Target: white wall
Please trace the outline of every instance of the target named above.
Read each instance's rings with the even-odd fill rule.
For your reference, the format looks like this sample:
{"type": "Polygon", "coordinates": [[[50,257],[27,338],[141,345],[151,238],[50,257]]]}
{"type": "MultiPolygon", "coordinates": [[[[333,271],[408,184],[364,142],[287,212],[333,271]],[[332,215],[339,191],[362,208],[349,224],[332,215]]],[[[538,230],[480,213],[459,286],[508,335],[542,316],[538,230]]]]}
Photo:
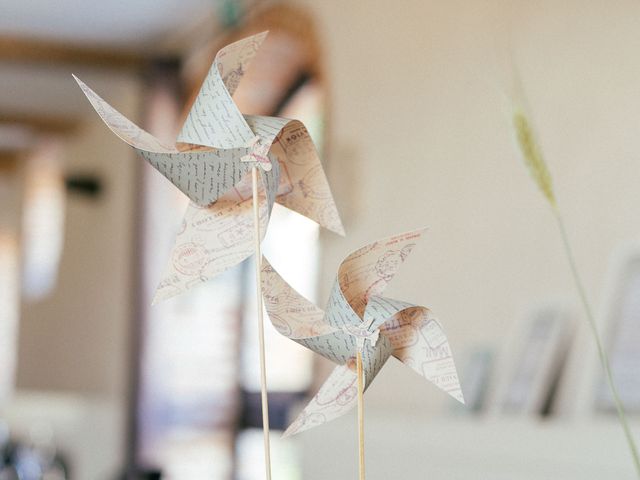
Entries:
{"type": "MultiPolygon", "coordinates": [[[[640,41],[640,4],[632,1],[447,1],[305,1],[300,1],[317,14],[324,42],[333,97],[331,179],[346,220],[347,238],[325,235],[324,299],[340,259],[354,248],[376,238],[424,225],[431,226],[426,238],[401,271],[388,291],[391,296],[430,306],[441,319],[457,354],[476,343],[501,344],[514,321],[530,306],[551,296],[577,303],[552,216],[514,152],[500,93],[509,82],[509,49],[513,49],[527,92],[589,294],[597,304],[610,252],[620,242],[640,234],[640,135],[640,57],[636,54],[640,41]],[[343,174],[356,182],[340,181],[343,174]]],[[[410,410],[440,403],[445,397],[396,362],[379,377],[366,398],[368,406],[410,410]]]]}

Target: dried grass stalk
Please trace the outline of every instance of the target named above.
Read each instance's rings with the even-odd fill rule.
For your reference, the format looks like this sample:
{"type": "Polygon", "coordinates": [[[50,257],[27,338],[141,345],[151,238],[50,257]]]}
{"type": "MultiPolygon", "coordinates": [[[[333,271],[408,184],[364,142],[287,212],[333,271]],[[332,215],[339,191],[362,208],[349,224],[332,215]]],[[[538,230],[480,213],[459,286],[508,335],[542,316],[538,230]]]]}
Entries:
{"type": "Polygon", "coordinates": [[[522,109],[518,108],[514,108],[512,116],[512,120],[517,142],[525,163],[533,179],[545,197],[552,206],[556,208],[556,202],[550,173],[542,155],[541,150],[538,145],[530,122],[522,109]]]}
{"type": "Polygon", "coordinates": [[[514,131],[519,149],[534,181],[551,206],[558,225],[564,249],[571,271],[574,282],[587,318],[588,324],[595,342],[602,367],[609,387],[612,393],[620,423],[623,429],[638,477],[640,480],[640,456],[626,416],[625,411],[612,375],[609,359],[600,337],[593,312],[587,297],[583,282],[578,269],[562,216],[556,202],[550,173],[536,139],[530,122],[525,114],[523,109],[516,106],[512,110],[512,119],[514,131]]]}

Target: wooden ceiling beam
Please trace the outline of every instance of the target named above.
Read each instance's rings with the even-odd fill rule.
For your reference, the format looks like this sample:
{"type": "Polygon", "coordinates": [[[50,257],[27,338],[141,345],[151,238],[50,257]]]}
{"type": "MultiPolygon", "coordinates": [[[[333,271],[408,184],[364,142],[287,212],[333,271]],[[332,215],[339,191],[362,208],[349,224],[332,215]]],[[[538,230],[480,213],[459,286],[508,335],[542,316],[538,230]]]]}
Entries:
{"type": "Polygon", "coordinates": [[[88,66],[115,69],[123,69],[134,70],[144,68],[148,63],[148,58],[140,54],[113,49],[98,47],[85,47],[63,42],[14,36],[0,35],[0,61],[6,61],[55,65],[63,64],[88,66]]]}
{"type": "Polygon", "coordinates": [[[74,118],[45,115],[40,114],[12,113],[0,112],[0,125],[14,125],[27,127],[41,133],[47,133],[64,135],[73,133],[79,127],[80,121],[74,118]]]}
{"type": "Polygon", "coordinates": [[[9,150],[0,148],[0,175],[12,173],[16,171],[18,163],[18,158],[23,151],[17,150],[9,150]]]}

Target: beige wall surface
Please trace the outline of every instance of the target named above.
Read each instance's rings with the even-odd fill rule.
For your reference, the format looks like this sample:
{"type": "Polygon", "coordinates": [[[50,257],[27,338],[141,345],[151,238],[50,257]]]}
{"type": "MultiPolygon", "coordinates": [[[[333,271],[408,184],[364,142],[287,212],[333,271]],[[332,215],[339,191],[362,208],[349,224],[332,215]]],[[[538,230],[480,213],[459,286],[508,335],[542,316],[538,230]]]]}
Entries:
{"type": "MultiPolygon", "coordinates": [[[[443,322],[455,353],[460,355],[477,343],[500,346],[517,319],[529,308],[550,298],[577,303],[553,217],[516,156],[503,106],[503,94],[510,83],[510,55],[516,60],[523,80],[588,292],[596,305],[600,299],[610,253],[621,242],[640,236],[640,56],[640,3],[631,1],[412,1],[300,1],[316,13],[325,45],[332,95],[332,148],[328,159],[332,184],[346,221],[346,239],[325,235],[324,292],[325,299],[339,261],[352,249],[379,237],[427,225],[429,232],[389,288],[390,296],[430,306],[443,322]]],[[[367,395],[368,406],[407,409],[439,404],[445,397],[397,362],[391,362],[367,395]]]]}
{"type": "MultiPolygon", "coordinates": [[[[125,143],[115,141],[87,101],[83,124],[77,134],[66,144],[64,154],[64,173],[96,175],[104,186],[101,196],[95,199],[76,194],[67,195],[64,248],[60,265],[58,282],[51,296],[39,302],[25,303],[21,319],[18,378],[18,388],[63,390],[86,394],[109,395],[118,398],[123,396],[126,382],[127,335],[131,312],[131,291],[134,272],[132,261],[135,191],[135,159],[131,150],[125,143]]],[[[125,114],[135,118],[139,103],[137,82],[131,76],[111,74],[107,88],[101,88],[100,93],[125,114]]]]}
{"type": "MultiPolygon", "coordinates": [[[[85,101],[80,130],[64,144],[64,173],[96,175],[104,187],[99,199],[75,194],[67,194],[64,243],[57,284],[51,295],[39,301],[25,301],[22,306],[19,333],[17,385],[20,392],[43,392],[42,396],[18,395],[8,414],[12,428],[21,434],[43,419],[52,426],[63,447],[73,452],[74,468],[80,478],[111,478],[122,465],[125,436],[126,395],[128,379],[128,354],[135,261],[133,254],[135,219],[136,159],[130,147],[112,136],[77,88],[78,98],[85,101]]],[[[91,72],[79,75],[115,107],[134,120],[139,112],[140,99],[138,78],[129,74],[91,72]]],[[[59,81],[74,82],[69,74],[59,81]]]]}

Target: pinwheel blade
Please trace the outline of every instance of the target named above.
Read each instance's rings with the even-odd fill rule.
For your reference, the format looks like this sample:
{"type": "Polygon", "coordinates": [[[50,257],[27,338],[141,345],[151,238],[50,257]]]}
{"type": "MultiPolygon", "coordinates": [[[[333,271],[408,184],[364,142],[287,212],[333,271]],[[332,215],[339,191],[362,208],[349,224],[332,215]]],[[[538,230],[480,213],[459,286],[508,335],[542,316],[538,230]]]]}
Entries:
{"type": "Polygon", "coordinates": [[[176,153],[179,151],[174,147],[165,145],[161,141],[132,122],[110,105],[76,76],[72,75],[75,80],[95,110],[109,129],[123,141],[136,149],[160,153],[176,153]]]}
{"type": "Polygon", "coordinates": [[[319,391],[285,432],[284,436],[290,436],[320,425],[337,418],[349,412],[357,403],[357,374],[346,366],[338,366],[332,372],[319,391]]]}
{"type": "Polygon", "coordinates": [[[278,203],[314,221],[323,227],[340,235],[344,235],[344,229],[324,171],[312,139],[304,125],[295,119],[286,123],[278,137],[278,142],[274,144],[274,151],[283,163],[283,187],[277,199],[278,203]]]}
{"type": "Polygon", "coordinates": [[[247,148],[239,148],[237,149],[221,149],[202,151],[189,151],[173,153],[160,153],[138,150],[139,154],[186,195],[197,205],[203,207],[209,206],[238,184],[251,168],[251,164],[241,161],[241,158],[251,151],[247,148]]]}
{"type": "Polygon", "coordinates": [[[362,322],[366,306],[370,297],[381,295],[398,270],[400,266],[411,252],[424,230],[420,229],[386,238],[367,245],[353,252],[343,260],[339,268],[337,279],[329,303],[336,303],[336,308],[327,308],[327,318],[330,323],[337,327],[356,325],[362,322]]]}
{"type": "Polygon", "coordinates": [[[186,119],[178,138],[179,143],[201,145],[218,148],[248,147],[256,137],[232,99],[232,95],[249,65],[266,36],[267,32],[246,38],[222,48],[217,54],[186,119]]]}
{"type": "MultiPolygon", "coordinates": [[[[342,334],[342,342],[334,342],[325,356],[329,358],[336,355],[336,351],[341,349],[352,354],[343,365],[337,366],[315,396],[287,430],[285,436],[301,432],[335,419],[349,412],[355,405],[357,401],[357,380],[355,360],[357,345],[353,336],[342,334]],[[344,345],[344,340],[348,341],[348,346],[344,345]]],[[[362,352],[363,360],[364,390],[366,391],[391,355],[392,349],[391,344],[386,338],[381,337],[375,346],[367,342],[362,352]]],[[[339,334],[317,337],[313,339],[297,340],[302,344],[315,341],[320,341],[315,345],[327,345],[327,343],[340,338],[339,334]]]]}
{"type": "Polygon", "coordinates": [[[446,336],[440,324],[426,307],[413,306],[400,311],[384,324],[382,331],[385,337],[389,339],[394,348],[393,355],[422,376],[463,404],[464,399],[451,350],[446,336]]]}
{"type": "MultiPolygon", "coordinates": [[[[178,234],[170,259],[156,292],[153,304],[185,292],[196,285],[206,282],[221,273],[236,265],[254,253],[254,234],[251,181],[248,174],[239,185],[209,207],[203,208],[190,204],[186,212],[181,229],[178,234]]],[[[259,215],[261,236],[264,237],[276,194],[279,176],[278,162],[274,161],[274,169],[268,172],[260,170],[261,178],[259,193],[259,215]]]]}
{"type": "Polygon", "coordinates": [[[263,256],[262,265],[262,293],[264,300],[264,304],[270,320],[279,333],[291,339],[302,339],[320,336],[335,332],[334,328],[324,322],[324,311],[302,296],[289,285],[269,263],[263,256]]]}

